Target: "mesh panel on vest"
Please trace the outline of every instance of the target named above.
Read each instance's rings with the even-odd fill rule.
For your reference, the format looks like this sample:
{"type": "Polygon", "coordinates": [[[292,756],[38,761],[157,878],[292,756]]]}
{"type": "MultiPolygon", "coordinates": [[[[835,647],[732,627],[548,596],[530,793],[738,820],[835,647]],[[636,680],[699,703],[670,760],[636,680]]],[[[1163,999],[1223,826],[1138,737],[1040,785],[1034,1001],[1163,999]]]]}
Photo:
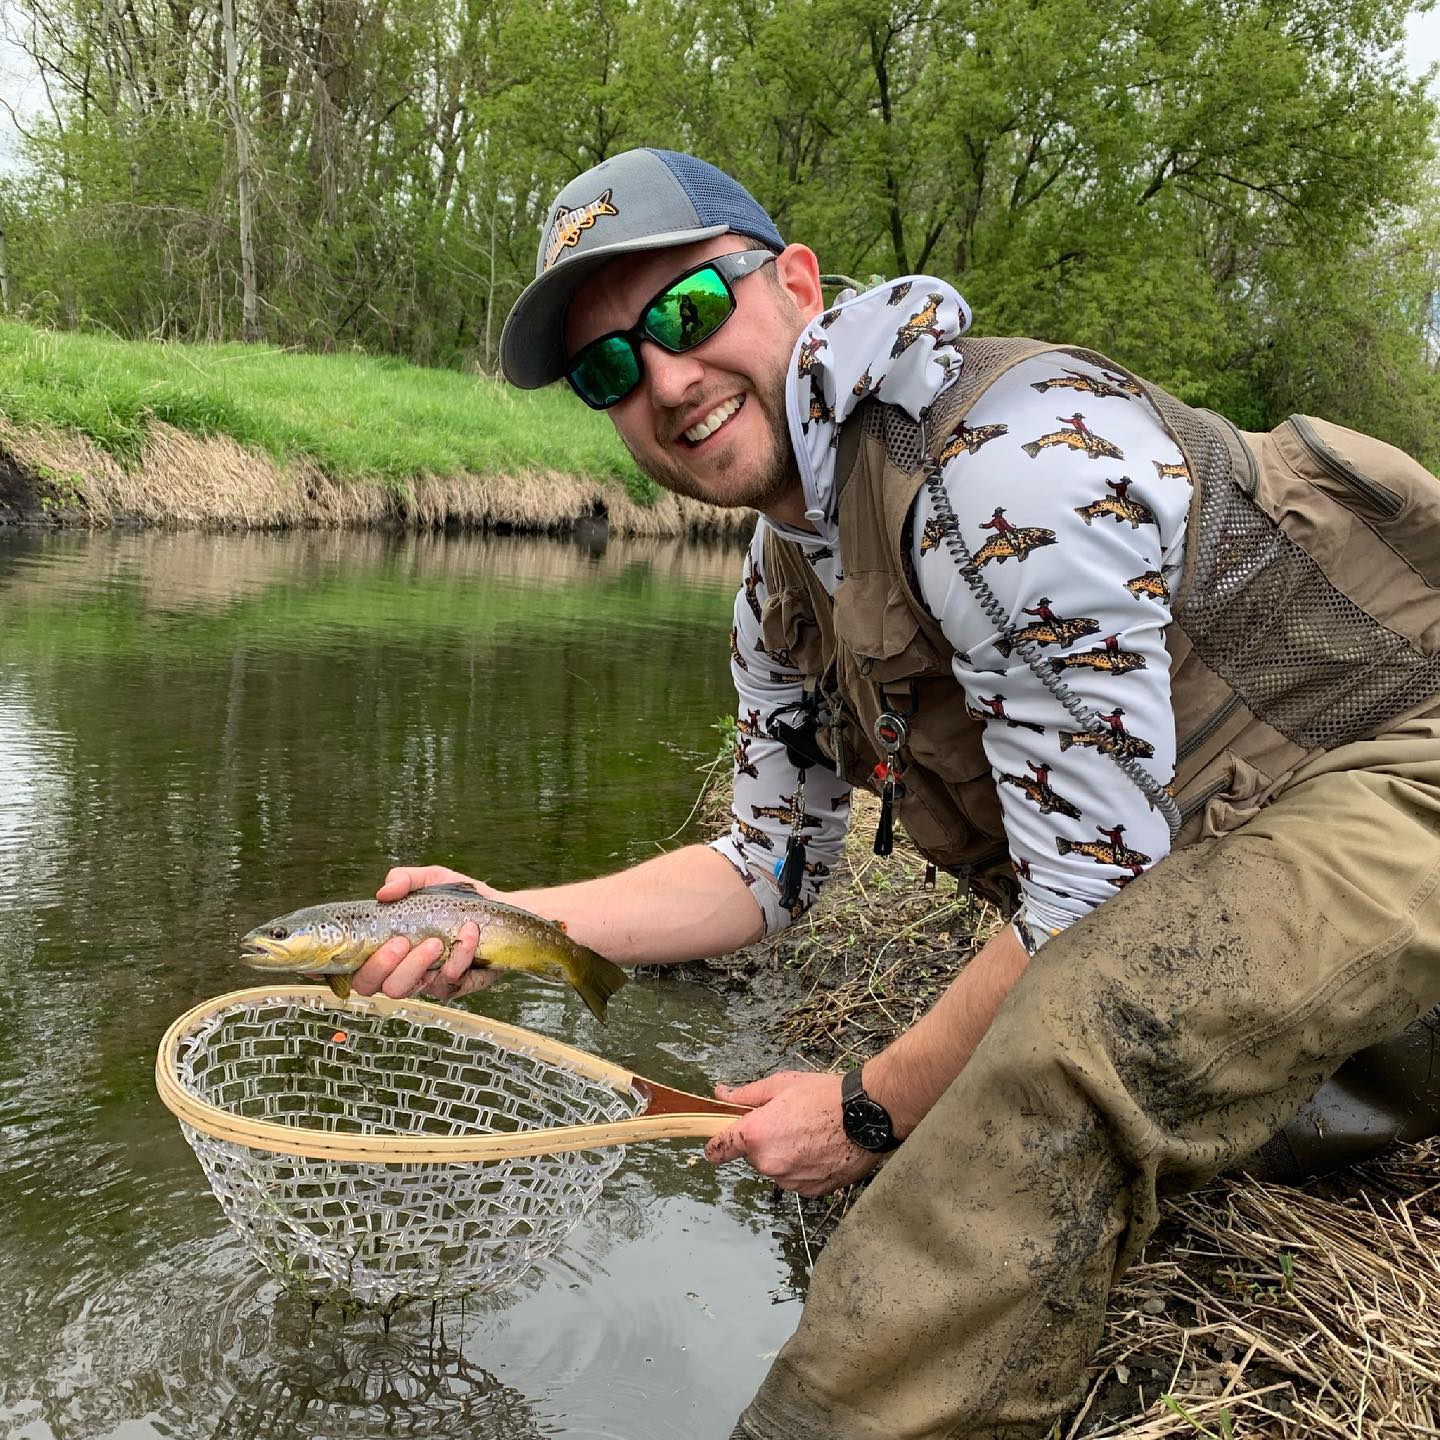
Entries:
{"type": "MultiPolygon", "coordinates": [[[[981,391],[1000,373],[1035,347],[1036,342],[1026,339],[972,339],[967,337],[956,343],[963,359],[959,379],[946,388],[931,406],[922,410],[924,432],[930,441],[948,432],[953,417],[968,410],[981,391]]],[[[898,407],[880,402],[867,405],[863,422],[865,434],[883,444],[891,463],[907,474],[917,470],[926,456],[919,423],[898,407]]]]}
{"type": "MultiPolygon", "coordinates": [[[[1251,711],[1298,746],[1328,749],[1377,733],[1389,721],[1423,703],[1440,689],[1440,657],[1427,657],[1332,585],[1316,561],[1265,514],[1237,483],[1229,449],[1213,421],[1143,380],[1141,386],[1184,451],[1199,495],[1186,553],[1187,582],[1172,612],[1202,659],[1233,688],[1251,711]]],[[[1095,363],[1103,360],[1091,352],[1075,351],[1095,363]]]]}
{"type": "MultiPolygon", "coordinates": [[[[1157,387],[1134,377],[1184,451],[1198,496],[1186,548],[1187,583],[1172,612],[1202,660],[1225,680],[1252,712],[1292,742],[1307,749],[1329,749],[1379,732],[1388,722],[1440,692],[1440,656],[1428,657],[1332,586],[1315,560],[1258,508],[1236,481],[1229,448],[1214,422],[1157,387]]],[[[926,413],[926,435],[933,445],[992,381],[1036,346],[1027,339],[966,339],[958,343],[965,357],[961,376],[926,413]]],[[[899,408],[878,402],[866,407],[864,431],[884,444],[890,462],[907,474],[922,465],[921,427],[899,408]]],[[[1117,374],[1127,374],[1105,357],[1081,347],[1065,347],[1063,352],[1117,374]]]]}

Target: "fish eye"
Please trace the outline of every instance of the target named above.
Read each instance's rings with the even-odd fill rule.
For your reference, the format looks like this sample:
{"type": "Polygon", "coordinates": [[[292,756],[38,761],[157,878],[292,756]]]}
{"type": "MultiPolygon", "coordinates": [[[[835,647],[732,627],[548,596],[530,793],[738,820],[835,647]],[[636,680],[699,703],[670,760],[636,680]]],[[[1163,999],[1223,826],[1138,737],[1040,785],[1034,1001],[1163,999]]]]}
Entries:
{"type": "Polygon", "coordinates": [[[277,940],[282,940],[288,937],[288,931],[285,927],[276,926],[271,929],[269,933],[271,938],[277,940]]]}

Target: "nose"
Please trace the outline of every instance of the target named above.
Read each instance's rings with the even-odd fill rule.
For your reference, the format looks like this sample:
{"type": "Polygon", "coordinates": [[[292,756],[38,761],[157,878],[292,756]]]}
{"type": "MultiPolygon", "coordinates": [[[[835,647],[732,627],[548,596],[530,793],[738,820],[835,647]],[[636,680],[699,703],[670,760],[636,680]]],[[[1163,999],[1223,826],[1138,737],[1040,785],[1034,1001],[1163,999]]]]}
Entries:
{"type": "Polygon", "coordinates": [[[681,404],[689,391],[700,382],[704,374],[703,364],[693,352],[675,354],[646,339],[640,344],[646,382],[653,402],[659,408],[673,408],[681,404]]]}

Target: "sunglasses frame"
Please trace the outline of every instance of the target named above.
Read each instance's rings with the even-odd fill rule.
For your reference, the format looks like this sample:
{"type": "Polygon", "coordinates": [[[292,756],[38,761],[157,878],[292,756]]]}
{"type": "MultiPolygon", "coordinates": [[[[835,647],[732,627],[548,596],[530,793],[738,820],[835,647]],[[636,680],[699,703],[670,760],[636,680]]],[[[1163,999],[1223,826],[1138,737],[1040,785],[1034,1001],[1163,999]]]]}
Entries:
{"type": "Polygon", "coordinates": [[[733,284],[745,276],[756,272],[777,258],[776,253],[763,247],[725,253],[704,261],[670,280],[641,307],[639,322],[633,327],[611,331],[587,343],[567,363],[565,379],[580,399],[592,410],[606,410],[621,402],[638,388],[646,373],[639,343],[646,338],[671,354],[686,353],[711,339],[734,314],[738,304],[733,284]],[[730,308],[717,325],[701,339],[689,345],[671,346],[645,327],[645,317],[673,289],[684,281],[707,270],[713,271],[724,287],[730,302],[730,308]],[[627,342],[636,366],[636,381],[624,394],[604,403],[593,401],[581,390],[574,377],[582,358],[596,347],[616,338],[627,342]]]}

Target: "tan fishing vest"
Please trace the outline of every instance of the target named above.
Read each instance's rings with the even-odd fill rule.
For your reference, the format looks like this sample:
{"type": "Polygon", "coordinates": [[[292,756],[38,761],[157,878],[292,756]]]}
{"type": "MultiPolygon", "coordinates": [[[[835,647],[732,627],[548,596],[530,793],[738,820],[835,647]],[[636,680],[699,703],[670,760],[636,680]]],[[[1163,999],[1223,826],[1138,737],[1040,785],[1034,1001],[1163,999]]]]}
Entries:
{"type": "MultiPolygon", "coordinates": [[[[1323,421],[1297,415],[1271,433],[1241,433],[1220,415],[1190,408],[1093,351],[1015,339],[962,339],[963,371],[919,425],[898,408],[870,400],[844,425],[837,462],[841,580],[832,601],[799,546],[769,531],[762,561],[768,595],[762,616],[765,647],[789,655],[840,720],[841,769],[853,784],[873,787],[881,755],[873,727],[882,710],[905,715],[909,730],[895,812],[921,853],[984,896],[1013,909],[1018,893],[994,781],[981,744],[982,721],[969,714],[951,668],[954,651],[919,599],[911,562],[910,516],[926,467],[990,385],[1016,363],[1047,351],[1099,365],[1149,398],[1184,455],[1193,486],[1183,577],[1166,635],[1178,747],[1174,793],[1182,821],[1175,848],[1236,828],[1265,804],[1307,758],[1435,708],[1440,690],[1440,482],[1408,455],[1380,441],[1323,421]]],[[[821,729],[821,745],[833,758],[832,731],[821,729]]],[[[1134,783],[1116,766],[1115,786],[1134,783]]]]}

